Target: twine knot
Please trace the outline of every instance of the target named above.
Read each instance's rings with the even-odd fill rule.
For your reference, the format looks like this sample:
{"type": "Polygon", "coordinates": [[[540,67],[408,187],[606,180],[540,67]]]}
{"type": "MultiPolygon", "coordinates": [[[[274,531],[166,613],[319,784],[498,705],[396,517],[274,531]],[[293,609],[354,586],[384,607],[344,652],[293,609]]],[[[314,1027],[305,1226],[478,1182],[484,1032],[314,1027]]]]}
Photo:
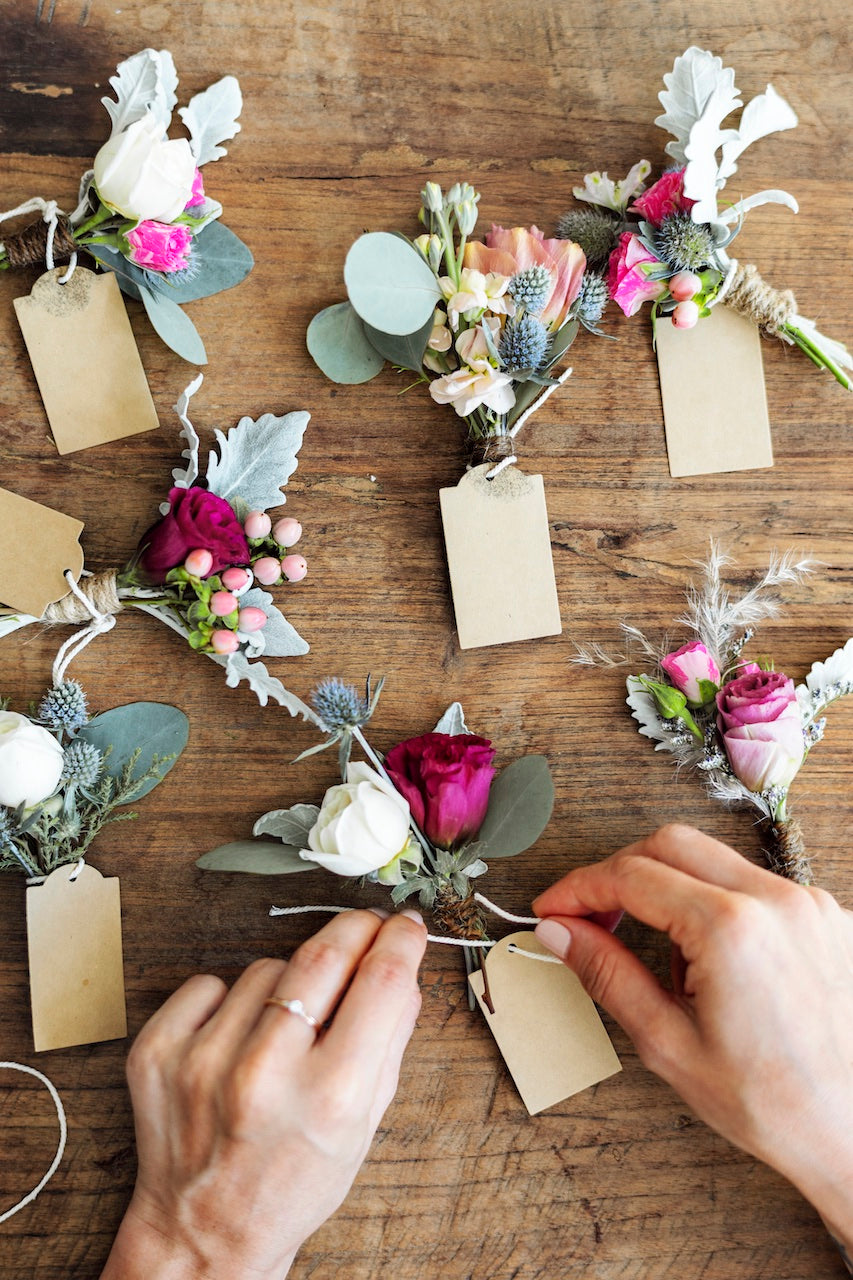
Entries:
{"type": "Polygon", "coordinates": [[[72,592],[48,606],[43,615],[42,621],[53,624],[78,624],[91,622],[94,616],[114,615],[120,612],[123,606],[118,594],[116,570],[108,570],[82,578],[76,585],[79,593],[72,592]]]}
{"type": "Polygon", "coordinates": [[[503,462],[514,456],[514,440],[508,433],[501,433],[475,439],[469,442],[469,469],[487,463],[494,465],[503,462]]]}
{"type": "MultiPolygon", "coordinates": [[[[4,236],[3,243],[10,268],[19,269],[43,264],[46,260],[50,227],[47,222],[40,220],[11,235],[4,236]]],[[[66,217],[60,215],[56,221],[52,243],[52,256],[55,261],[68,261],[78,249],[71,233],[70,224],[66,217]]]]}
{"type": "Polygon", "coordinates": [[[768,334],[788,340],[785,330],[797,314],[796,298],[791,290],[778,290],[765,282],[755,266],[738,264],[730,286],[725,296],[726,305],[750,319],[768,334]]]}

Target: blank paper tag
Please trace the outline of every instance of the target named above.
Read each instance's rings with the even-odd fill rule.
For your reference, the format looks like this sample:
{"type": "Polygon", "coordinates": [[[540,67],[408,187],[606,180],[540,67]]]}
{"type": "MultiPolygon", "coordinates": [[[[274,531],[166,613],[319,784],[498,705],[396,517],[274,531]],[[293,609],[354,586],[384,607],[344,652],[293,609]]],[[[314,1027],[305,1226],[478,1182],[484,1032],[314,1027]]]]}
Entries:
{"type": "Polygon", "coordinates": [[[543,963],[507,950],[510,943],[537,954],[550,955],[531,932],[518,932],[505,937],[487,952],[486,965],[493,1014],[485,1004],[483,972],[475,971],[468,979],[529,1114],[537,1113],[620,1071],[622,1067],[591,999],[586,994],[576,976],[562,964],[543,963]]]}
{"type": "Polygon", "coordinates": [[[77,581],[83,570],[83,552],[78,541],[84,526],[82,522],[4,489],[0,489],[0,602],[11,609],[40,618],[48,605],[68,595],[68,584],[63,575],[68,569],[77,581]]]}
{"type": "Polygon", "coordinates": [[[28,887],[26,894],[28,944],[33,1030],[36,1052],[119,1038],[127,1035],[121,930],[119,878],[105,878],[87,863],[73,880],[75,864],[59,866],[41,885],[28,887]]]}
{"type": "Polygon", "coordinates": [[[112,271],[99,274],[78,267],[65,285],[57,283],[65,268],[50,270],[36,281],[29,296],[14,299],[14,305],[59,454],[64,454],[159,427],[156,412],[116,278],[112,271]]]}
{"type": "Polygon", "coordinates": [[[675,477],[772,467],[773,457],[759,331],[752,322],[736,312],[720,304],[690,330],[680,330],[663,318],[656,325],[656,345],[670,473],[675,477]]]}
{"type": "Polygon", "coordinates": [[[561,626],[542,475],[527,475],[513,466],[505,467],[492,481],[485,478],[491,466],[484,464],[467,472],[455,487],[440,490],[440,503],[453,601],[460,648],[467,649],[560,634],[561,626]]]}

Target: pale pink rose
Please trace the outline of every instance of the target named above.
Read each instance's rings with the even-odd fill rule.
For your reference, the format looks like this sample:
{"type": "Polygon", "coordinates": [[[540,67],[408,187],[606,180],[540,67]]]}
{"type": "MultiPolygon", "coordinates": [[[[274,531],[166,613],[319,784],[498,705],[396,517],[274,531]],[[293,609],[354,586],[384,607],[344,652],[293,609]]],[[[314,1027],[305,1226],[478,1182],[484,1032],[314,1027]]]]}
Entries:
{"type": "Polygon", "coordinates": [[[651,186],[630,206],[629,211],[636,213],[656,227],[660,226],[664,219],[676,212],[688,212],[697,201],[683,194],[684,168],[665,172],[658,181],[651,186]]]}
{"type": "Polygon", "coordinates": [[[544,265],[551,273],[552,289],[539,318],[546,327],[553,331],[561,326],[579,292],[586,265],[586,258],[580,246],[569,240],[546,239],[538,227],[506,229],[494,224],[485,239],[485,244],[477,241],[469,241],[465,248],[464,265],[485,273],[493,272],[501,276],[511,277],[533,266],[544,265]]]}
{"type": "Polygon", "coordinates": [[[803,761],[805,748],[802,721],[793,681],[781,673],[759,671],[736,677],[717,694],[718,726],[732,770],[741,782],[752,791],[761,792],[771,787],[788,787],[803,761]]]}
{"type": "Polygon", "coordinates": [[[142,221],[125,236],[131,249],[127,256],[137,265],[150,270],[168,273],[186,268],[189,263],[192,235],[189,229],[182,225],[171,225],[154,221],[142,221]]]}
{"type": "Polygon", "coordinates": [[[186,205],[186,209],[190,209],[205,203],[206,199],[204,190],[203,177],[200,169],[196,167],[193,179],[192,189],[190,197],[186,205]]]}
{"type": "Polygon", "coordinates": [[[666,282],[649,280],[642,268],[642,263],[659,263],[655,255],[648,251],[636,235],[623,231],[616,249],[610,255],[608,285],[612,297],[627,317],[634,315],[646,301],[654,301],[667,292],[666,282]]]}
{"type": "Polygon", "coordinates": [[[694,707],[702,706],[707,699],[703,699],[700,687],[700,681],[704,681],[716,687],[720,684],[721,674],[719,668],[704,644],[698,641],[692,641],[661,659],[661,666],[674,686],[685,695],[689,704],[694,707]]]}

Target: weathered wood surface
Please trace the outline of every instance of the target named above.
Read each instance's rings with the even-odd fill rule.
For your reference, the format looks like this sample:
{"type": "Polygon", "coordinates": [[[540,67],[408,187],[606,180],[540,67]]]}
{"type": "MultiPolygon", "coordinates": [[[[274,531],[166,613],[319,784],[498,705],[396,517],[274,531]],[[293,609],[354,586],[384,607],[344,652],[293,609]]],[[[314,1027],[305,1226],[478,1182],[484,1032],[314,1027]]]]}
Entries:
{"type": "MultiPolygon", "coordinates": [[[[192,417],[205,439],[243,415],[305,407],[313,414],[286,508],[304,522],[310,578],[287,595],[287,614],[313,645],[308,657],[273,666],[298,694],[331,672],[359,681],[370,671],[389,676],[372,734],[380,749],[428,727],[454,697],[507,761],[524,751],[546,751],[557,779],[557,813],[534,851],[489,873],[492,895],[517,911],[566,868],[605,854],[668,818],[686,818],[758,857],[750,815],[722,812],[639,739],[623,705],[622,674],[571,667],[573,639],[615,643],[621,617],[660,633],[680,611],[683,584],[714,534],[736,554],[745,581],[777,546],[815,554],[826,567],[761,638],[780,666],[797,677],[853,631],[850,400],[797,353],[767,341],[763,353],[777,462],[773,470],[673,482],[667,471],[655,364],[645,324],[610,319],[620,344],[579,340],[571,379],[523,432],[524,465],[544,472],[565,635],[497,650],[461,653],[454,639],[436,491],[459,477],[463,456],[456,419],[387,373],[366,388],[332,388],[306,355],[303,331],[316,309],[340,297],[343,253],[362,228],[411,228],[423,180],[470,179],[482,193],[482,219],[554,227],[583,171],[601,166],[620,176],[642,154],[659,166],[665,137],[653,124],[662,74],[691,42],[723,55],[749,96],[771,82],[799,111],[799,129],[755,144],[742,162],[743,193],[782,184],[800,200],[800,217],[772,208],[752,213],[737,248],[834,335],[853,338],[849,267],[851,98],[848,29],[841,7],[824,0],[746,6],[491,0],[335,4],[12,0],[0,16],[0,168],[4,209],[36,193],[73,205],[78,177],[106,135],[100,99],[116,61],[149,44],[173,50],[185,95],[232,71],[245,91],[243,131],[206,179],[231,225],[255,250],[257,268],[241,288],[191,306],[211,359],[192,417]]],[[[433,946],[423,969],[424,1007],[396,1100],[347,1205],[302,1251],[294,1276],[359,1280],[549,1280],[559,1275],[615,1280],[828,1280],[842,1269],[814,1213],[782,1180],[714,1136],[640,1064],[619,1028],[612,1028],[624,1073],[531,1121],[525,1113],[479,1015],[468,1013],[457,957],[433,946]]],[[[231,980],[253,956],[289,950],[314,924],[267,919],[270,902],[354,897],[338,882],[217,877],[196,871],[193,860],[211,845],[246,833],[258,812],[318,795],[334,778],[331,758],[289,763],[313,739],[307,727],[223,684],[220,673],[150,619],[125,617],[74,666],[97,709],[152,695],[185,708],[193,723],[189,749],[167,781],[141,805],[139,822],[105,833],[92,860],[122,878],[129,1016],[134,1031],[187,974],[207,968],[231,980]]],[[[47,1070],[68,1105],[71,1137],[61,1169],[39,1201],[0,1228],[0,1273],[9,1280],[97,1277],[134,1179],[132,1123],[123,1077],[124,1042],[34,1056],[29,1026],[22,883],[8,876],[0,896],[0,1054],[47,1070]]],[[[83,519],[89,568],[123,563],[152,517],[179,453],[172,404],[192,374],[130,309],[162,430],[61,459],[54,450],[11,306],[36,274],[0,278],[0,483],[83,519]]],[[[795,789],[822,883],[851,903],[848,807],[853,709],[841,707],[795,789]]],[[[22,1077],[0,1072],[0,1207],[33,1185],[54,1150],[55,1128],[47,1095],[22,1077]]],[[[20,632],[0,647],[0,687],[19,707],[42,693],[61,633],[20,632]]],[[[668,966],[663,940],[629,921],[622,933],[662,973],[668,966]]],[[[97,354],[80,350],[81,369],[97,378],[97,354]]]]}

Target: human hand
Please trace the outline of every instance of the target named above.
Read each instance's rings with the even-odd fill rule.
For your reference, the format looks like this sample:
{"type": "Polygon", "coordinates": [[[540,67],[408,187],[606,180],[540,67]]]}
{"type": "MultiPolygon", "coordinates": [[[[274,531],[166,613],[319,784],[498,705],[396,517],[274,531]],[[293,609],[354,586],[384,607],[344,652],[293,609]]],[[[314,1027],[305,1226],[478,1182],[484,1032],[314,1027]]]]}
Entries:
{"type": "Polygon", "coordinates": [[[341,913],[296,951],[289,962],[269,958],[252,963],[229,991],[221,980],[209,975],[190,978],[142,1029],[128,1056],[128,1076],[136,1123],[139,1169],[135,1191],[103,1275],[103,1280],[246,1280],[282,1280],[300,1244],[341,1204],[366,1154],[378,1123],[395,1093],[402,1054],[414,1027],[420,1004],[416,973],[426,945],[426,931],[416,913],[402,913],[384,921],[371,910],[341,913]],[[301,1000],[308,1014],[331,1025],[320,1035],[300,1017],[264,1002],[270,997],[301,1000]]]}
{"type": "Polygon", "coordinates": [[[646,1065],[663,1077],[710,1126],[790,1179],[815,1206],[853,1258],[853,915],[822,890],[796,885],[750,863],[735,851],[689,827],[667,826],[601,863],[575,870],[536,899],[532,909],[543,919],[535,934],[576,973],[589,994],[625,1028],[646,1065]],[[673,990],[666,990],[624,943],[584,916],[622,909],[671,937],[673,990]]]}

